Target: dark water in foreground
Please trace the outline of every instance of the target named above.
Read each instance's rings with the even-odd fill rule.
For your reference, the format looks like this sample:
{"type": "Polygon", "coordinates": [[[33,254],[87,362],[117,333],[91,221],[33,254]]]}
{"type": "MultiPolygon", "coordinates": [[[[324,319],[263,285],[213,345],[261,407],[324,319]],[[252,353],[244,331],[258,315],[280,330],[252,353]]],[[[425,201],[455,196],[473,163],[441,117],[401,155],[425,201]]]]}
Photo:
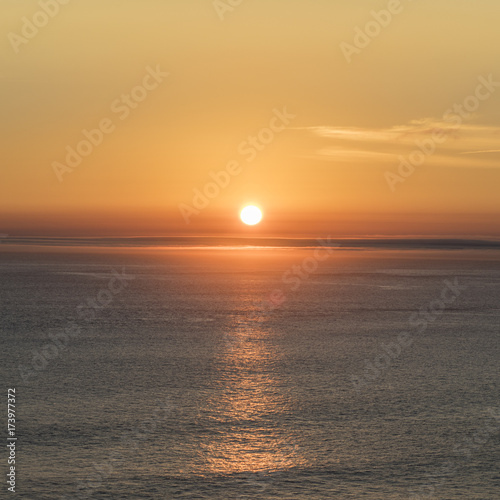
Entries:
{"type": "MultiPolygon", "coordinates": [[[[40,500],[65,498],[150,499],[361,499],[500,499],[500,406],[499,395],[500,253],[492,251],[336,251],[325,260],[314,259],[314,250],[90,250],[19,252],[4,249],[0,255],[2,385],[17,388],[17,498],[40,500]],[[276,308],[272,312],[264,301],[270,299],[276,308]]],[[[7,455],[4,451],[1,470],[5,479],[7,455]]],[[[5,480],[0,497],[8,496],[5,480]]]]}

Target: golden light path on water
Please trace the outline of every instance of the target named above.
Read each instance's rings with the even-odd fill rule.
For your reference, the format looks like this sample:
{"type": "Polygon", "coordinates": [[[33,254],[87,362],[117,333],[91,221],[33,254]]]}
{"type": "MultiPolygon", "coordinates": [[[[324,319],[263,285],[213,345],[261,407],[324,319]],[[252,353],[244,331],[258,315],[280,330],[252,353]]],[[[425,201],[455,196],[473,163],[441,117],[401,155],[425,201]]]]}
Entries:
{"type": "Polygon", "coordinates": [[[276,421],[285,421],[292,400],[286,390],[287,380],[279,380],[276,367],[284,355],[277,350],[273,339],[276,335],[263,320],[266,314],[256,302],[257,291],[252,291],[253,282],[249,280],[241,284],[241,293],[237,299],[240,305],[225,333],[225,340],[219,358],[219,392],[208,402],[206,410],[212,423],[221,430],[202,446],[202,453],[206,460],[206,466],[210,473],[223,475],[261,473],[260,479],[306,464],[294,439],[285,426],[276,427],[276,421]]]}

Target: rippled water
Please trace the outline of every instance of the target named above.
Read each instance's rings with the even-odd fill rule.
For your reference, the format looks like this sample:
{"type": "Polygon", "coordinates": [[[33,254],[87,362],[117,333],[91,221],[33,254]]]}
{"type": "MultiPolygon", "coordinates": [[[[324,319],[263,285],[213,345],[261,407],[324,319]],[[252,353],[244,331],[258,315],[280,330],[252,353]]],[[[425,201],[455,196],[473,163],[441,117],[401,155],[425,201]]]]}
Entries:
{"type": "Polygon", "coordinates": [[[153,498],[226,499],[360,499],[432,498],[500,499],[499,451],[500,413],[499,391],[500,257],[492,251],[403,252],[338,250],[311,272],[296,273],[294,266],[313,266],[313,250],[105,250],[45,251],[0,254],[1,291],[2,379],[18,392],[18,497],[37,500],[67,498],[125,499],[153,498]],[[451,302],[439,307],[446,279],[459,291],[443,294],[451,302]],[[111,282],[114,269],[127,277],[111,282]]]}

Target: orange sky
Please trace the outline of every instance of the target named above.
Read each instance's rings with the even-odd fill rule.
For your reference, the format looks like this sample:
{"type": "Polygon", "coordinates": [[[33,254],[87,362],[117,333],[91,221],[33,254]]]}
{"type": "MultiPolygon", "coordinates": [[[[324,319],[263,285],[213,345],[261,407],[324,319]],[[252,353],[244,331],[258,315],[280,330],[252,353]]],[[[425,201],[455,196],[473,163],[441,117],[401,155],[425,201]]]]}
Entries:
{"type": "Polygon", "coordinates": [[[251,0],[231,8],[210,0],[134,0],[120,3],[97,0],[75,0],[45,13],[37,1],[2,2],[0,24],[4,37],[0,48],[1,132],[0,233],[23,235],[165,235],[184,234],[334,236],[406,235],[499,237],[500,62],[499,2],[495,0],[398,0],[345,2],[293,0],[251,0]],[[259,204],[266,217],[258,227],[243,226],[237,216],[246,203],[259,204]]]}

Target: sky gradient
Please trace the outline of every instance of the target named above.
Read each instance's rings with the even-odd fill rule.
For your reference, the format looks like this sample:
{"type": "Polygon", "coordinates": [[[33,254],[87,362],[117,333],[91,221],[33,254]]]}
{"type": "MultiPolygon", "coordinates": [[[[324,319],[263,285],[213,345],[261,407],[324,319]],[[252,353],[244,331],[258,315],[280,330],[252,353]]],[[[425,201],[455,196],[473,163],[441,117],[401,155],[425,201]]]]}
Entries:
{"type": "Polygon", "coordinates": [[[343,1],[269,0],[225,1],[199,0],[74,0],[67,3],[4,0],[1,4],[1,133],[0,232],[11,235],[112,236],[178,235],[303,236],[429,236],[500,237],[500,161],[500,2],[496,0],[343,1]],[[250,202],[263,208],[264,221],[256,227],[243,226],[237,216],[242,207],[250,202]]]}

